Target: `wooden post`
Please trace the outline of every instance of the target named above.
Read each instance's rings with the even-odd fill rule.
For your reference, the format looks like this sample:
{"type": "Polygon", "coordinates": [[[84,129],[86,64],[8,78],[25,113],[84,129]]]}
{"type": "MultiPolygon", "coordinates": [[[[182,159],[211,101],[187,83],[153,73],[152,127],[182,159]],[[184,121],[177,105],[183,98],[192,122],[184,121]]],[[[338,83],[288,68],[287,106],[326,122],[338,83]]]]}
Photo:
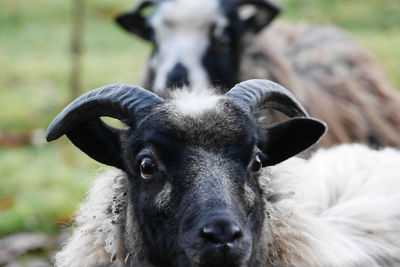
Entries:
{"type": "Polygon", "coordinates": [[[70,84],[70,95],[71,99],[74,99],[80,95],[82,91],[82,66],[83,44],[84,18],[85,6],[84,0],[72,0],[71,19],[72,17],[71,40],[71,61],[70,84]]]}

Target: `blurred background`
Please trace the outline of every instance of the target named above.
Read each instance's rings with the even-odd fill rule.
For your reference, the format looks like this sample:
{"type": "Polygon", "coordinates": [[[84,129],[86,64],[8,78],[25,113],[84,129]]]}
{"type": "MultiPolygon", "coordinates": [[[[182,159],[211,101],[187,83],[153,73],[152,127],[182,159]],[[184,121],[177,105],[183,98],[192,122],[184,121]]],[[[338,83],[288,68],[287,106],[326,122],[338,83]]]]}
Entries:
{"type": "MultiPolygon", "coordinates": [[[[58,238],[60,231],[71,224],[73,213],[97,173],[101,172],[102,166],[84,155],[70,144],[65,137],[48,145],[44,140],[44,133],[48,125],[58,112],[76,96],[95,88],[112,83],[138,84],[150,49],[148,44],[123,31],[113,21],[114,15],[132,8],[134,0],[73,0],[65,1],[43,0],[28,1],[16,0],[2,0],[0,7],[0,239],[0,266],[6,263],[2,258],[2,245],[12,242],[6,236],[19,233],[44,233],[46,246],[39,246],[33,253],[19,257],[19,265],[29,261],[34,257],[46,258],[52,253],[47,248],[58,238]]],[[[346,30],[374,55],[393,84],[400,89],[400,0],[277,0],[285,9],[279,19],[305,23],[332,24],[346,30]]]]}

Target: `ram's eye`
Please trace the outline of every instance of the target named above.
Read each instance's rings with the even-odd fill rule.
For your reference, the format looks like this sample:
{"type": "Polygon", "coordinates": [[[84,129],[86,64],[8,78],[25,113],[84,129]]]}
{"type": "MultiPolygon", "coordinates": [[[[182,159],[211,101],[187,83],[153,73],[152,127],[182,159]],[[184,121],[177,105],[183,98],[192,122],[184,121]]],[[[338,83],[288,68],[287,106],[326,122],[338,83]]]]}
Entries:
{"type": "Polygon", "coordinates": [[[251,166],[251,171],[254,172],[258,172],[260,171],[262,167],[262,163],[260,159],[260,157],[258,154],[254,159],[251,166]]]}
{"type": "Polygon", "coordinates": [[[146,157],[142,159],[140,163],[140,170],[141,176],[142,178],[147,180],[153,178],[158,172],[158,168],[156,164],[151,158],[147,157],[146,157]]]}

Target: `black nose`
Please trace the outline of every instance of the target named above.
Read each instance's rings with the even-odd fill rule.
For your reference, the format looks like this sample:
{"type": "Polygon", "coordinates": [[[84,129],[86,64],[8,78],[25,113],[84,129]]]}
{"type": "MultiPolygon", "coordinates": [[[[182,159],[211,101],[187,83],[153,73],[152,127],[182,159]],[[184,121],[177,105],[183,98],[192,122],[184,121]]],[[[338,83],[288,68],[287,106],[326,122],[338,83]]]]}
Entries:
{"type": "Polygon", "coordinates": [[[185,85],[189,85],[188,76],[188,72],[186,68],[180,63],[177,63],[174,67],[167,75],[167,88],[176,87],[181,87],[185,85]]]}
{"type": "Polygon", "coordinates": [[[207,223],[201,227],[199,235],[206,240],[213,243],[218,244],[224,244],[231,243],[242,237],[243,235],[242,231],[236,222],[232,220],[228,219],[216,219],[211,222],[207,223]]]}

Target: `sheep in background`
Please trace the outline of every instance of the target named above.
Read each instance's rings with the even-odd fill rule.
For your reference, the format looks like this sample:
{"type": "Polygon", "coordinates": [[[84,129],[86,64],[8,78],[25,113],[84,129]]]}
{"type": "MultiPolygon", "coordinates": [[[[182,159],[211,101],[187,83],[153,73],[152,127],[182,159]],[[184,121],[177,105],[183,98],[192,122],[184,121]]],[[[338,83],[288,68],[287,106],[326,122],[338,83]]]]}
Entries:
{"type": "Polygon", "coordinates": [[[287,23],[276,23],[267,30],[262,32],[252,47],[246,50],[243,57],[241,68],[242,79],[267,77],[274,80],[288,88],[306,107],[310,114],[323,120],[329,125],[330,129],[327,136],[321,140],[321,145],[328,146],[338,143],[362,142],[367,144],[378,145],[400,146],[400,95],[384,76],[383,72],[368,53],[348,35],[332,26],[321,26],[295,25],[287,23]]]}
{"type": "Polygon", "coordinates": [[[140,2],[132,12],[125,13],[117,17],[117,21],[124,29],[154,43],[154,50],[149,61],[144,86],[158,93],[175,86],[189,85],[193,88],[204,88],[211,84],[220,88],[224,91],[239,81],[254,78],[268,78],[286,86],[303,103],[311,115],[327,122],[331,129],[321,141],[321,145],[328,146],[339,143],[360,142],[376,146],[383,146],[387,145],[400,147],[400,96],[394,87],[390,84],[373,58],[353,39],[343,32],[331,26],[302,26],[280,22],[267,29],[266,27],[280,11],[279,7],[270,0],[178,0],[165,1],[145,0],[140,2]],[[148,7],[154,7],[153,13],[145,12],[148,7]]]}
{"type": "Polygon", "coordinates": [[[360,145],[345,145],[327,150],[320,150],[308,161],[291,157],[315,143],[325,131],[325,124],[308,116],[304,109],[290,93],[275,83],[263,80],[241,82],[222,96],[208,91],[175,90],[165,99],[141,88],[125,85],[113,85],[94,90],[80,97],[63,110],[49,127],[47,138],[50,142],[65,134],[77,147],[97,161],[121,169],[103,175],[95,183],[86,200],[81,206],[76,219],[77,227],[61,252],[56,255],[56,266],[191,266],[391,266],[400,263],[400,166],[400,152],[390,149],[375,151],[360,145]],[[258,113],[267,108],[277,109],[293,119],[268,127],[259,123],[258,113]],[[100,121],[100,116],[110,116],[124,121],[129,128],[116,130],[100,121]]]}

